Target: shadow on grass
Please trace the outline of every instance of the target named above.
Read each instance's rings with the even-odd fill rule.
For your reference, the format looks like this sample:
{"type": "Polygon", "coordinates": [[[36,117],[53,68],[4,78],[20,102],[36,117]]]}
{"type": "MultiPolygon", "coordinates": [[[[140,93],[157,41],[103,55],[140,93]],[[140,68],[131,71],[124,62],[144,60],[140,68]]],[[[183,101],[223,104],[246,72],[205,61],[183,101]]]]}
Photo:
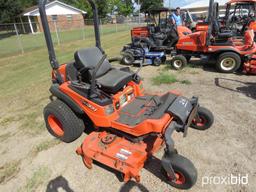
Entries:
{"type": "Polygon", "coordinates": [[[133,188],[137,187],[135,188],[139,189],[139,191],[144,192],[149,192],[149,190],[143,185],[139,183],[137,183],[134,181],[130,181],[126,183],[120,188],[119,192],[129,192],[133,190],[133,188]]]}
{"type": "Polygon", "coordinates": [[[67,180],[63,176],[59,176],[49,182],[47,186],[46,192],[57,192],[61,189],[63,190],[61,191],[69,192],[73,192],[75,191],[71,189],[67,180]]]}
{"type": "Polygon", "coordinates": [[[215,84],[216,86],[230,91],[244,94],[244,95],[253,99],[256,99],[256,83],[249,82],[245,82],[237,80],[225,78],[215,78],[215,84]],[[224,84],[222,83],[228,83],[226,82],[231,82],[233,86],[235,84],[233,83],[238,83],[244,86],[238,86],[234,88],[222,85],[224,84]]]}

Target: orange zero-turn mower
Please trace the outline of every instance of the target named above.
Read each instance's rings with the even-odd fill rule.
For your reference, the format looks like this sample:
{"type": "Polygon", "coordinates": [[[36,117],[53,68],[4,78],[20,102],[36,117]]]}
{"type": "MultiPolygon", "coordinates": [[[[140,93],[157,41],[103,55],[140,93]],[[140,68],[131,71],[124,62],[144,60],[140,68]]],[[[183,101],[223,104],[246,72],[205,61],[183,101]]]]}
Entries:
{"type": "MultiPolygon", "coordinates": [[[[210,0],[208,22],[208,31],[201,31],[190,34],[180,38],[176,46],[176,50],[179,55],[182,55],[188,58],[192,56],[205,59],[208,61],[210,60],[216,62],[216,67],[219,72],[226,73],[231,73],[235,72],[242,67],[243,64],[247,55],[252,55],[256,53],[256,45],[254,41],[254,33],[252,29],[247,29],[244,34],[244,38],[242,39],[235,37],[232,31],[221,31],[218,21],[218,12],[219,8],[218,3],[215,3],[214,0],[210,0]]],[[[175,69],[179,70],[183,68],[181,58],[179,56],[172,58],[172,65],[175,69]]]]}
{"type": "Polygon", "coordinates": [[[213,124],[213,117],[212,112],[198,105],[198,98],[194,97],[189,99],[171,92],[165,94],[160,96],[156,95],[143,95],[144,91],[141,80],[137,73],[132,72],[129,68],[114,69],[107,59],[101,46],[98,15],[96,6],[93,0],[88,0],[93,9],[96,43],[96,47],[77,50],[74,55],[75,61],[68,64],[59,65],[56,57],[45,10],[45,5],[48,0],[40,0],[39,8],[51,65],[53,69],[52,74],[52,84],[50,91],[52,95],[51,102],[44,108],[44,116],[47,128],[50,133],[64,142],[70,143],[80,137],[84,131],[89,131],[89,128],[93,128],[82,144],[77,150],[77,154],[81,155],[85,166],[90,169],[95,161],[105,165],[121,173],[125,182],[134,179],[138,182],[140,181],[140,170],[143,168],[146,161],[165,145],[165,151],[162,161],[163,173],[168,183],[173,186],[180,189],[189,189],[196,183],[197,177],[197,172],[191,161],[184,157],[178,154],[171,136],[174,131],[184,133],[185,137],[189,126],[190,127],[200,130],[208,129],[213,124]]]}
{"type": "MultiPolygon", "coordinates": [[[[243,36],[246,28],[251,29],[256,33],[256,0],[229,0],[226,4],[226,9],[225,16],[219,19],[221,26],[222,30],[230,30],[234,32],[234,35],[239,36],[243,36]]],[[[206,20],[206,22],[201,22],[197,23],[196,27],[196,31],[208,31],[208,28],[209,24],[206,20]]]]}

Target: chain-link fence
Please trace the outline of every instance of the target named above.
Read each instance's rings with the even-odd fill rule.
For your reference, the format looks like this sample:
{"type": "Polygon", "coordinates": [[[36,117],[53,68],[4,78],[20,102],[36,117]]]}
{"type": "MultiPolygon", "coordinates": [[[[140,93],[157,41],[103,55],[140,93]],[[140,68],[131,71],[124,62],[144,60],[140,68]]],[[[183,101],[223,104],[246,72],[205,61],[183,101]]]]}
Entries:
{"type": "MultiPolygon", "coordinates": [[[[45,42],[42,28],[41,23],[37,22],[28,23],[27,21],[22,23],[0,24],[0,57],[4,57],[18,54],[22,54],[28,51],[44,47],[45,46],[45,42]]],[[[53,21],[49,22],[50,29],[52,34],[52,38],[55,45],[60,45],[68,42],[80,40],[85,40],[89,38],[93,38],[94,34],[93,20],[73,20],[71,21],[53,21]]],[[[136,26],[143,25],[138,18],[126,18],[121,20],[113,22],[108,19],[100,19],[100,31],[102,36],[108,34],[121,32],[126,31],[128,35],[130,29],[136,26]]]]}

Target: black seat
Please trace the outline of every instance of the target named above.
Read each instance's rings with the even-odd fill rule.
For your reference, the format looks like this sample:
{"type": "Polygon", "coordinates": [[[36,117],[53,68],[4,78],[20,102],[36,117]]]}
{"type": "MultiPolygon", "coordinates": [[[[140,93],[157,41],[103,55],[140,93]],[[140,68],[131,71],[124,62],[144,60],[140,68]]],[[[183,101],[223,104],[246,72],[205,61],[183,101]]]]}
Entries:
{"type": "Polygon", "coordinates": [[[214,20],[213,23],[213,28],[214,34],[218,37],[216,38],[223,39],[227,39],[233,36],[234,36],[232,31],[228,30],[222,30],[220,27],[218,20],[214,20]]]}
{"type": "MultiPolygon", "coordinates": [[[[114,94],[116,93],[131,81],[133,77],[133,74],[128,72],[122,71],[118,69],[113,68],[107,59],[105,59],[105,60],[99,69],[96,74],[96,82],[100,89],[108,93],[114,94]]],[[[102,52],[96,47],[92,48],[90,48],[78,50],[74,55],[75,59],[75,63],[74,65],[75,67],[81,74],[83,81],[90,84],[92,79],[93,72],[95,68],[103,56],[102,52]]]]}

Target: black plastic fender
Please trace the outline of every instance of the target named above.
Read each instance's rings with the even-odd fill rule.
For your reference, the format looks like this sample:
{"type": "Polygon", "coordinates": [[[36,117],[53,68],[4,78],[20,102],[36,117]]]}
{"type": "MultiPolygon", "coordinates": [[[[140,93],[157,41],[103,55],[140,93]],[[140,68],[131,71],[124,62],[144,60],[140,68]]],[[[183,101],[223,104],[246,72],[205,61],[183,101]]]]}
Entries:
{"type": "Polygon", "coordinates": [[[76,113],[81,115],[85,113],[84,112],[73,100],[59,89],[59,85],[57,84],[53,84],[50,89],[50,91],[52,94],[52,95],[56,97],[62,101],[66,104],[76,113]]]}

